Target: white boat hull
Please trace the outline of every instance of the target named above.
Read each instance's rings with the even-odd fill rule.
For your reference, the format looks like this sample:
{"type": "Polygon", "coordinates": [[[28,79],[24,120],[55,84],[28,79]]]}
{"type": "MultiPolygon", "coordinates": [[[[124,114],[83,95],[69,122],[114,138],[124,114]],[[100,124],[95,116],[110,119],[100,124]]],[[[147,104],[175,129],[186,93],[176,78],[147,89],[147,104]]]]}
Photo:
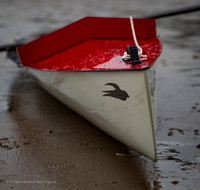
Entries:
{"type": "Polygon", "coordinates": [[[136,151],[154,160],[156,159],[155,121],[154,100],[154,83],[153,68],[142,71],[119,71],[103,72],[70,72],[46,71],[31,69],[29,70],[38,81],[43,88],[73,110],[104,131],[113,137],[132,148],[136,151]],[[126,91],[129,97],[125,97],[126,101],[109,95],[105,96],[107,93],[102,91],[110,91],[116,89],[112,86],[106,84],[113,83],[118,85],[120,89],[126,91]]]}

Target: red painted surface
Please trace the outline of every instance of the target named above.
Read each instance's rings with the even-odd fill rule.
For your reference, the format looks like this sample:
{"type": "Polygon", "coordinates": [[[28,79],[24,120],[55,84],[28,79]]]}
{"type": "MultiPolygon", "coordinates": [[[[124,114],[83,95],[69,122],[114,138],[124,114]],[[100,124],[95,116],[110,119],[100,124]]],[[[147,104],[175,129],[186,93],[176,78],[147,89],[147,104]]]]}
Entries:
{"type": "Polygon", "coordinates": [[[161,52],[161,45],[156,36],[155,21],[154,19],[134,19],[134,25],[139,45],[143,48],[143,55],[147,55],[147,59],[142,62],[142,64],[138,64],[133,66],[127,63],[123,62],[121,57],[126,49],[126,45],[134,45],[134,41],[132,40],[132,36],[129,18],[112,18],[90,17],[86,17],[52,33],[46,35],[25,45],[21,46],[17,49],[20,59],[23,65],[32,68],[44,70],[76,71],[105,70],[116,70],[139,69],[144,69],[149,68],[161,52]]]}

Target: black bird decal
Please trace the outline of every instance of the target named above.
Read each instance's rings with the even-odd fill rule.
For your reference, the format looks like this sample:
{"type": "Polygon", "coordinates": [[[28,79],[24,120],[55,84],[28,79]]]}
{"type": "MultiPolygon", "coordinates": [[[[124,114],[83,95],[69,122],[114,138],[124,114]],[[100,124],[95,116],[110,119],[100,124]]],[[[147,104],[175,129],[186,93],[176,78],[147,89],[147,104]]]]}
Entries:
{"type": "Polygon", "coordinates": [[[115,90],[105,91],[101,91],[107,93],[102,96],[109,96],[120,99],[120,100],[124,100],[125,101],[129,96],[127,92],[123,90],[121,90],[117,84],[113,83],[108,83],[104,85],[109,85],[115,88],[115,90]]]}

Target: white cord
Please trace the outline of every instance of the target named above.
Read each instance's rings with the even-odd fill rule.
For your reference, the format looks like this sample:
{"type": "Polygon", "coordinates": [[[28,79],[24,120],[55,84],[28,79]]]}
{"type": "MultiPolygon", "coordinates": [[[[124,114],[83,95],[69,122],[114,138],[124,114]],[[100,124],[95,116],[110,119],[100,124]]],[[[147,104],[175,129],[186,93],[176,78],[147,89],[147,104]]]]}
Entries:
{"type": "Polygon", "coordinates": [[[138,53],[141,54],[142,54],[142,49],[139,45],[137,41],[137,40],[134,27],[133,20],[132,16],[128,17],[130,18],[130,22],[132,31],[132,33],[135,44],[139,50],[138,53]]]}
{"type": "MultiPolygon", "coordinates": [[[[130,18],[131,29],[132,31],[133,39],[135,43],[135,44],[137,47],[139,51],[138,52],[139,56],[145,58],[147,57],[147,55],[143,55],[142,53],[143,51],[141,47],[139,45],[137,41],[137,40],[134,27],[133,20],[132,16],[128,17],[130,18]]],[[[130,54],[127,54],[127,52],[124,52],[124,55],[121,57],[124,59],[130,59],[130,54]]]]}

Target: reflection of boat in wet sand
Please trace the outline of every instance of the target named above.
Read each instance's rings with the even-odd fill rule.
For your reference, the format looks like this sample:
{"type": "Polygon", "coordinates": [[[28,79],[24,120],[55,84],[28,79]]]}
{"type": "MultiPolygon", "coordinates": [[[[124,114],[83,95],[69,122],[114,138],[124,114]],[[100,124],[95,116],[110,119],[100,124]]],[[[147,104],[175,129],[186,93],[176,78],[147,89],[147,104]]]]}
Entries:
{"type": "Polygon", "coordinates": [[[152,159],[156,158],[155,126],[154,95],[154,88],[155,90],[153,64],[161,52],[161,44],[156,36],[155,19],[133,19],[137,39],[140,46],[147,57],[142,61],[136,46],[126,46],[130,44],[135,45],[132,39],[132,33],[129,18],[112,18],[86,17],[52,33],[48,34],[17,48],[22,65],[26,67],[46,90],[62,102],[110,135],[142,154],[152,159]],[[127,50],[128,57],[122,60],[122,54],[127,50]]]}

